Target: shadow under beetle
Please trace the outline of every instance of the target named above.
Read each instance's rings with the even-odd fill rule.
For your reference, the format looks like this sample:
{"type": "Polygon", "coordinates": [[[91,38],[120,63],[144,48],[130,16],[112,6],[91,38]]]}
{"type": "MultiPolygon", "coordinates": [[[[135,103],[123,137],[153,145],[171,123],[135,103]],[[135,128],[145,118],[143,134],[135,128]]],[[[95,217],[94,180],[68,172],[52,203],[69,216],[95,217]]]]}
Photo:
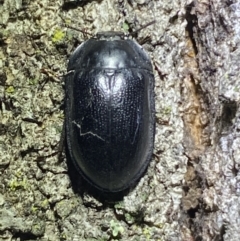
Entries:
{"type": "Polygon", "coordinates": [[[67,146],[70,158],[79,173],[92,185],[99,190],[104,192],[113,193],[120,192],[129,188],[143,175],[151,159],[153,150],[155,129],[154,79],[152,66],[149,58],[140,45],[134,41],[125,37],[124,33],[118,32],[103,32],[96,35],[80,45],[73,53],[69,60],[67,72],[65,79],[65,96],[66,100],[65,118],[65,122],[67,146]]]}

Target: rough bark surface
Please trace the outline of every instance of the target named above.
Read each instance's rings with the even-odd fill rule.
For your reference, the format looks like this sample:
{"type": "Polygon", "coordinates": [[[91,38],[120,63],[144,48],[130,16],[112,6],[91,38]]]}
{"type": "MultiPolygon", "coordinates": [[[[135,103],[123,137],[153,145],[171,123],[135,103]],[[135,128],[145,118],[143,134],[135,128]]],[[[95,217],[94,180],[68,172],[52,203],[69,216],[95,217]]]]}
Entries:
{"type": "Polygon", "coordinates": [[[103,1],[0,0],[0,185],[0,240],[39,240],[43,241],[84,240],[124,240],[135,241],[156,240],[177,241],[224,240],[229,241],[240,240],[240,119],[239,103],[240,99],[240,1],[228,0],[171,1],[163,0],[101,0],[103,1]],[[133,31],[152,21],[156,20],[155,24],[143,29],[136,34],[136,40],[141,44],[151,57],[155,75],[156,117],[157,122],[154,154],[147,172],[133,189],[118,202],[108,203],[93,197],[79,184],[79,192],[73,189],[67,170],[66,159],[59,161],[57,153],[64,119],[62,108],[64,98],[62,77],[66,72],[67,61],[74,48],[90,36],[86,33],[95,34],[100,31],[133,31]],[[81,32],[64,27],[64,23],[79,28],[81,32]]]}

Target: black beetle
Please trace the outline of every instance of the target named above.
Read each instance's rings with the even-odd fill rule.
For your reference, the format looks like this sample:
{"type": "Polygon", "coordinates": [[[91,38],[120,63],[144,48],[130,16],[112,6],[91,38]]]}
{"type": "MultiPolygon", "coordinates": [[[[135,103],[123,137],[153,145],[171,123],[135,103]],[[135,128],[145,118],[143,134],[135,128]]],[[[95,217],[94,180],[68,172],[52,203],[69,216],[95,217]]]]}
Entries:
{"type": "Polygon", "coordinates": [[[155,124],[154,83],[153,69],[149,58],[141,46],[134,41],[128,38],[121,32],[103,32],[96,35],[80,45],[74,52],[69,60],[68,67],[68,72],[65,77],[66,104],[65,115],[67,146],[71,160],[82,175],[88,182],[100,191],[113,193],[122,191],[127,189],[137,181],[142,176],[148,165],[152,155],[154,142],[155,124]]]}

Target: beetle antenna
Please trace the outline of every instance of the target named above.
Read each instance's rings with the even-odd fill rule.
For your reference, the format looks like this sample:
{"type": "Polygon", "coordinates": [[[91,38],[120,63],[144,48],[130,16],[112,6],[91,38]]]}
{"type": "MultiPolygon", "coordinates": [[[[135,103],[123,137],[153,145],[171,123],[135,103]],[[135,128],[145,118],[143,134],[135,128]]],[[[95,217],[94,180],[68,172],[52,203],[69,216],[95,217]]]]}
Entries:
{"type": "Polygon", "coordinates": [[[132,35],[131,36],[135,34],[141,30],[155,23],[157,21],[155,20],[152,21],[144,25],[133,32],[128,35],[132,35]]]}
{"type": "Polygon", "coordinates": [[[64,25],[64,26],[70,29],[78,31],[84,34],[90,35],[92,37],[93,34],[90,33],[86,31],[79,28],[75,27],[65,24],[64,25]]]}

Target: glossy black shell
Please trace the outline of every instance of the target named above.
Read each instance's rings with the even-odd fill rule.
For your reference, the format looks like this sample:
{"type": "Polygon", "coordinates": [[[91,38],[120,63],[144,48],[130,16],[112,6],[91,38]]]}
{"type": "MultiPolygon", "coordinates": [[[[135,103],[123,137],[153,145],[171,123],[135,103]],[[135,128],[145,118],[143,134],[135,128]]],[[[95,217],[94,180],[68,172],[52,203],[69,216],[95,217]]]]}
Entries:
{"type": "Polygon", "coordinates": [[[118,192],[127,189],[139,179],[146,169],[151,159],[153,149],[155,126],[154,85],[154,79],[151,61],[144,51],[141,46],[134,41],[129,39],[124,39],[123,35],[117,32],[106,32],[104,33],[99,33],[96,38],[92,38],[80,45],[74,52],[70,58],[68,66],[68,72],[65,77],[66,97],[66,125],[67,147],[69,151],[71,161],[86,180],[99,190],[107,192],[118,192]]]}

